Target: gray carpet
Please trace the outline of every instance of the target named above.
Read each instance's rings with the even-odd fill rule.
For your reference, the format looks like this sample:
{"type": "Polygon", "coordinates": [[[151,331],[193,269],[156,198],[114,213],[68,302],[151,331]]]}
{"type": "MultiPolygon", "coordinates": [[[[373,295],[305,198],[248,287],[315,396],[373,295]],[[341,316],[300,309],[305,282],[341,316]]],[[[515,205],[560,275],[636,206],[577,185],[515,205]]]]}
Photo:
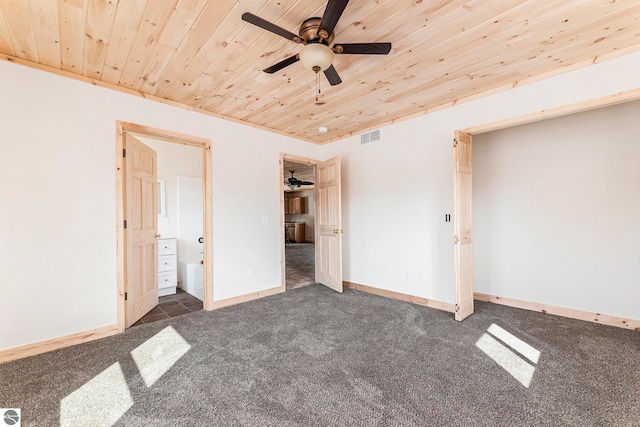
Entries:
{"type": "MultiPolygon", "coordinates": [[[[640,333],[632,331],[478,302],[476,314],[459,324],[448,313],[350,290],[341,295],[317,284],[259,300],[211,312],[198,312],[132,328],[124,334],[1,365],[0,407],[22,407],[23,426],[47,426],[60,424],[97,425],[111,417],[115,425],[136,426],[326,426],[332,425],[401,426],[638,426],[640,422],[640,333]],[[528,389],[475,345],[494,323],[541,352],[538,361],[525,363],[535,368],[528,389]],[[165,353],[173,353],[177,360],[165,374],[138,368],[131,351],[163,337],[165,353]],[[90,389],[88,395],[78,399],[77,390],[97,376],[113,381],[90,389]],[[97,419],[88,424],[83,408],[97,419]],[[149,386],[146,377],[158,378],[149,386]],[[116,408],[129,408],[122,415],[116,408]]],[[[163,360],[162,351],[150,352],[149,360],[163,360]]]]}

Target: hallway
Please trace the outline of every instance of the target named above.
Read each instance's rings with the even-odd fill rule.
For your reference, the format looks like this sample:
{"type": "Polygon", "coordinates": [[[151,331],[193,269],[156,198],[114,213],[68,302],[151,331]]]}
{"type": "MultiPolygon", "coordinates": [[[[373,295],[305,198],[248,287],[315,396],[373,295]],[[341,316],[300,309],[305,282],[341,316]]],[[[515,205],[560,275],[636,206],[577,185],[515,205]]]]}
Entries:
{"type": "Polygon", "coordinates": [[[286,260],[286,289],[289,290],[299,288],[314,283],[315,277],[315,250],[314,243],[291,243],[285,248],[286,260]]]}

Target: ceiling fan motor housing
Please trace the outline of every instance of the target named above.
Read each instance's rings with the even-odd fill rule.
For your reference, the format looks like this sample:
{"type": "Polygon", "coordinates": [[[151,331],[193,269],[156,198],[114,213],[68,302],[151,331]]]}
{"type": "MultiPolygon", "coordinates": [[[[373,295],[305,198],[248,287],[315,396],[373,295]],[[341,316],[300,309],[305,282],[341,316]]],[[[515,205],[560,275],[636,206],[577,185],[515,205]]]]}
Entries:
{"type": "MultiPolygon", "coordinates": [[[[299,32],[300,37],[308,43],[314,43],[319,41],[320,37],[318,34],[318,29],[320,25],[321,18],[317,17],[312,17],[307,19],[302,23],[300,27],[299,32]]],[[[330,45],[333,41],[334,37],[333,31],[329,36],[323,39],[322,43],[326,45],[330,45]]]]}

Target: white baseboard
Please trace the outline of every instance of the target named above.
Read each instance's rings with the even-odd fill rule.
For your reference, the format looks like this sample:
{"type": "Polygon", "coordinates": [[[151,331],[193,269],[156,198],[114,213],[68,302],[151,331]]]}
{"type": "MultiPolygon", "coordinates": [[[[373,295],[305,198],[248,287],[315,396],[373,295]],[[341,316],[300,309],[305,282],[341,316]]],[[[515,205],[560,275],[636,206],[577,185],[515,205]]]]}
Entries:
{"type": "Polygon", "coordinates": [[[117,334],[118,332],[118,325],[111,325],[104,327],[90,330],[65,336],[42,341],[22,346],[0,351],[0,364],[19,359],[51,351],[62,348],[87,342],[117,334]]]}
{"type": "Polygon", "coordinates": [[[586,321],[633,330],[640,331],[640,320],[628,319],[615,316],[597,313],[539,303],[497,296],[481,293],[474,293],[474,299],[480,301],[489,302],[502,305],[550,314],[586,321]]]}

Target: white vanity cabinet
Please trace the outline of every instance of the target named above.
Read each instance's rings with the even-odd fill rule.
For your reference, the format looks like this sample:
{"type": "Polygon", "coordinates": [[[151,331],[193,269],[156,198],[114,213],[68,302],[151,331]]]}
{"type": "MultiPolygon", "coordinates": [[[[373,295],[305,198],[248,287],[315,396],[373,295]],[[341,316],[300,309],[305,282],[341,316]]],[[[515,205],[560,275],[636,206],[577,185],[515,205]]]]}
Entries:
{"type": "Polygon", "coordinates": [[[176,293],[177,279],[177,242],[175,238],[163,238],[158,240],[158,296],[164,296],[176,293]]]}

